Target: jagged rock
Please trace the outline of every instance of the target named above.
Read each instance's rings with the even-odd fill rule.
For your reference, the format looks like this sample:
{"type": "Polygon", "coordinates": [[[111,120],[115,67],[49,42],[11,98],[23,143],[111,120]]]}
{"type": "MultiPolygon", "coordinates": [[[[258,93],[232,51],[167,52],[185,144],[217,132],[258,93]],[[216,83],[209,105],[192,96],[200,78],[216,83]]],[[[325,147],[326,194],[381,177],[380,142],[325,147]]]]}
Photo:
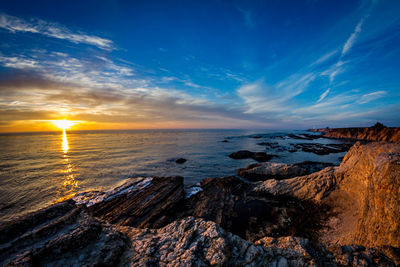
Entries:
{"type": "Polygon", "coordinates": [[[232,176],[224,178],[211,178],[203,180],[200,185],[202,190],[185,201],[183,206],[176,209],[178,211],[171,217],[180,218],[191,216],[216,222],[220,226],[229,231],[245,239],[254,241],[264,236],[298,235],[313,238],[314,231],[319,228],[320,221],[324,215],[324,209],[310,202],[297,200],[292,198],[283,197],[281,198],[266,194],[260,194],[249,191],[253,185],[243,181],[237,177],[232,176]]]}
{"type": "Polygon", "coordinates": [[[330,163],[317,162],[309,161],[304,161],[304,162],[293,164],[276,163],[266,162],[258,164],[252,164],[246,167],[238,170],[238,175],[253,181],[257,181],[271,179],[275,179],[280,180],[308,174],[318,171],[324,168],[330,166],[334,165],[330,163]]]}
{"type": "Polygon", "coordinates": [[[161,229],[154,230],[125,228],[120,230],[125,232],[129,238],[131,243],[131,249],[126,253],[122,259],[122,263],[126,265],[149,266],[149,265],[172,266],[296,266],[315,265],[316,259],[309,257],[304,257],[301,249],[294,250],[288,245],[286,249],[275,246],[256,245],[248,241],[242,239],[225,231],[213,222],[188,217],[174,222],[161,229]]]}
{"type": "Polygon", "coordinates": [[[400,143],[400,128],[396,127],[367,127],[363,128],[341,128],[329,129],[324,132],[324,137],[328,138],[349,139],[358,140],[381,141],[387,141],[391,142],[400,143]]]}
{"type": "Polygon", "coordinates": [[[0,247],[0,265],[10,266],[114,266],[118,264],[121,256],[127,247],[126,237],[118,231],[115,231],[113,226],[104,224],[89,215],[85,207],[77,207],[72,200],[69,200],[49,207],[15,221],[9,222],[0,226],[0,234],[1,238],[0,247]]]}
{"type": "Polygon", "coordinates": [[[126,225],[138,227],[158,227],[171,221],[168,214],[178,203],[184,199],[185,195],[183,181],[183,177],[175,176],[173,177],[158,177],[142,179],[137,179],[112,191],[107,197],[102,197],[100,201],[89,206],[89,210],[93,215],[113,224],[122,225],[126,225]]]}
{"type": "Polygon", "coordinates": [[[255,160],[260,162],[264,162],[269,160],[276,155],[270,155],[264,152],[253,152],[246,150],[239,150],[241,151],[234,152],[229,155],[230,158],[235,159],[246,159],[251,158],[255,160]]]}
{"type": "Polygon", "coordinates": [[[319,172],[305,176],[282,180],[268,180],[257,184],[253,190],[260,193],[269,193],[275,195],[285,195],[305,200],[312,200],[331,207],[332,212],[328,214],[331,218],[327,225],[330,229],[320,233],[320,239],[326,243],[349,244],[358,244],[368,247],[389,245],[395,247],[400,247],[400,199],[400,145],[387,143],[371,143],[364,146],[357,142],[345,156],[342,163],[339,167],[327,168],[319,172]]]}

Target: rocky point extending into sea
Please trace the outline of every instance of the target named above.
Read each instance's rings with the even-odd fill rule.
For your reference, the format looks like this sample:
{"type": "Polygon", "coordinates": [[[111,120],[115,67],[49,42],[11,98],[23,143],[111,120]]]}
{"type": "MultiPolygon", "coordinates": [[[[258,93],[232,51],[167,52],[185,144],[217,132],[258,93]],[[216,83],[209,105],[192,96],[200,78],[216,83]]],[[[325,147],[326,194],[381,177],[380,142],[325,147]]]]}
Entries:
{"type": "MultiPolygon", "coordinates": [[[[239,176],[205,179],[199,185],[192,187],[190,192],[185,191],[182,177],[157,177],[135,178],[118,187],[105,192],[86,192],[0,226],[0,264],[7,266],[208,266],[377,266],[399,266],[400,260],[400,144],[389,142],[356,142],[350,149],[339,166],[312,162],[289,164],[266,162],[267,156],[263,155],[261,162],[237,171],[239,176]]],[[[328,131],[324,137],[340,137],[372,140],[373,133],[383,137],[382,131],[391,131],[390,138],[375,138],[398,142],[398,130],[377,129],[367,128],[356,133],[352,130],[340,130],[328,131]]],[[[239,155],[258,158],[258,154],[246,152],[239,155]]],[[[303,136],[298,138],[318,138],[303,136]]]]}

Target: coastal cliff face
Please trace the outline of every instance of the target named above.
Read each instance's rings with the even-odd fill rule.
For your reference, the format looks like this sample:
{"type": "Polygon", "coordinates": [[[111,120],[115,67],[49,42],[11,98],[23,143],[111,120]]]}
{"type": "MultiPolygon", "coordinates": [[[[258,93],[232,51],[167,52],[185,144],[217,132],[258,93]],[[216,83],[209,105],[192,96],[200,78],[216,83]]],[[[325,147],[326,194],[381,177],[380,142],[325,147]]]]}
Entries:
{"type": "MultiPolygon", "coordinates": [[[[201,183],[196,195],[185,194],[182,177],[151,177],[134,179],[114,189],[104,192],[88,192],[18,219],[0,225],[0,266],[61,266],[133,266],[283,266],[400,266],[400,144],[374,143],[363,145],[356,143],[350,150],[339,167],[328,167],[320,171],[303,176],[279,180],[273,179],[257,182],[248,182],[236,177],[206,179],[201,183]]],[[[278,166],[284,171],[280,176],[288,174],[287,167],[278,166]]]]}
{"type": "Polygon", "coordinates": [[[361,140],[378,141],[384,141],[400,143],[400,128],[386,127],[381,128],[375,127],[367,127],[365,128],[340,128],[330,129],[325,131],[324,137],[331,138],[341,138],[361,140]]]}
{"type": "Polygon", "coordinates": [[[346,244],[359,244],[367,247],[389,245],[396,247],[400,246],[400,188],[400,144],[374,143],[363,145],[356,143],[350,150],[343,160],[342,164],[337,167],[329,167],[319,172],[304,176],[283,180],[268,180],[258,184],[254,187],[255,191],[277,195],[286,195],[300,199],[311,200],[331,207],[331,218],[327,224],[328,230],[321,234],[320,239],[327,243],[346,244]]]}

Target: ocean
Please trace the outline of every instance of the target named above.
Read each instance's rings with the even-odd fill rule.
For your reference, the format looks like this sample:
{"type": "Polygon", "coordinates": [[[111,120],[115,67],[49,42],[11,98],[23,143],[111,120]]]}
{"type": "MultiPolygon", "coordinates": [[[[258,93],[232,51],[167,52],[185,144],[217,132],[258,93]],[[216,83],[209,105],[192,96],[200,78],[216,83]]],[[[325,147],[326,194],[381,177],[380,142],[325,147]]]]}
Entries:
{"type": "Polygon", "coordinates": [[[321,156],[316,154],[299,151],[292,153],[288,151],[292,144],[301,143],[340,143],[340,141],[331,139],[299,140],[287,137],[289,133],[300,134],[304,131],[225,130],[128,130],[124,131],[83,131],[36,133],[0,134],[0,221],[8,221],[32,211],[37,210],[48,205],[71,197],[78,193],[91,190],[106,190],[121,184],[128,178],[150,176],[183,176],[187,188],[207,177],[223,177],[237,174],[236,170],[256,162],[251,159],[235,160],[228,157],[230,153],[240,150],[262,151],[279,156],[270,160],[275,162],[294,163],[310,160],[339,164],[345,152],[321,156]],[[273,149],[257,144],[261,142],[276,142],[280,145],[273,149]],[[182,157],[188,160],[182,164],[177,164],[175,160],[182,157]]]}

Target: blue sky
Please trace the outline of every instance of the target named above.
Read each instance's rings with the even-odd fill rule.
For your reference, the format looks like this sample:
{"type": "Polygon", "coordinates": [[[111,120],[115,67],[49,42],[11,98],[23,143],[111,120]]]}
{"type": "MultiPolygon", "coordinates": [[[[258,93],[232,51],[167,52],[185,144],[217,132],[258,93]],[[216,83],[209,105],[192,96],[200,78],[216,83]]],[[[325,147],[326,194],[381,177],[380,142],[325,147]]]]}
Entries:
{"type": "Polygon", "coordinates": [[[225,128],[269,128],[273,129],[322,127],[367,126],[379,121],[390,126],[400,126],[400,1],[132,1],[35,1],[4,0],[0,6],[0,130],[19,129],[25,124],[28,128],[38,122],[62,118],[93,123],[99,128],[225,128]]]}

